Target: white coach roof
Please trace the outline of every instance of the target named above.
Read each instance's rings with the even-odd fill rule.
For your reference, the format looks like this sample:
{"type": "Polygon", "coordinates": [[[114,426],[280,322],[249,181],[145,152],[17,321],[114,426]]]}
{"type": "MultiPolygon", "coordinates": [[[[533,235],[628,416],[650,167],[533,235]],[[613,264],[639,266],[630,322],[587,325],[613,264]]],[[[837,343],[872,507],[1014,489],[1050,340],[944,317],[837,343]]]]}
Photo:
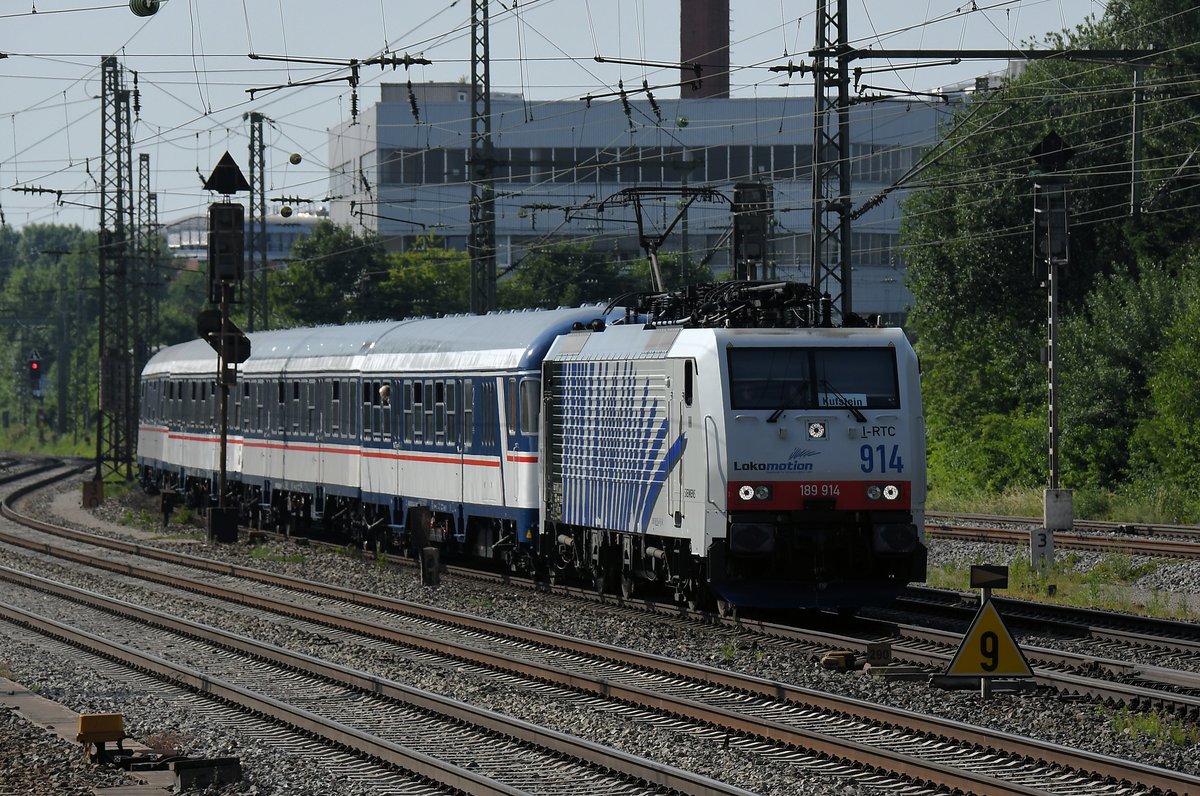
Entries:
{"type": "MultiPolygon", "coordinates": [[[[568,331],[575,322],[586,323],[600,316],[602,308],[595,306],[578,308],[490,313],[484,316],[470,315],[377,322],[336,326],[297,328],[248,334],[251,342],[251,357],[239,367],[245,377],[275,376],[284,373],[316,373],[328,370],[371,373],[454,371],[485,371],[536,367],[556,337],[568,331]]],[[[196,340],[162,349],[150,359],[142,376],[180,375],[215,378],[217,353],[203,340],[196,340]]]]}

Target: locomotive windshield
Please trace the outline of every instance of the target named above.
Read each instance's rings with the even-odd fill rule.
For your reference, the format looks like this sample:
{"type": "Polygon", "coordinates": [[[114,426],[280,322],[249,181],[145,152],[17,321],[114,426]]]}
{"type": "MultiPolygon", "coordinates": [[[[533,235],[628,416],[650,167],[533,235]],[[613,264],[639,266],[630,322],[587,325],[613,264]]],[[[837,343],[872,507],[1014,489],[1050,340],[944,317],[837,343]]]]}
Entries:
{"type": "Polygon", "coordinates": [[[900,407],[898,383],[894,350],[890,348],[735,348],[729,349],[730,399],[732,409],[809,409],[847,407],[881,409],[895,409],[900,407]]]}

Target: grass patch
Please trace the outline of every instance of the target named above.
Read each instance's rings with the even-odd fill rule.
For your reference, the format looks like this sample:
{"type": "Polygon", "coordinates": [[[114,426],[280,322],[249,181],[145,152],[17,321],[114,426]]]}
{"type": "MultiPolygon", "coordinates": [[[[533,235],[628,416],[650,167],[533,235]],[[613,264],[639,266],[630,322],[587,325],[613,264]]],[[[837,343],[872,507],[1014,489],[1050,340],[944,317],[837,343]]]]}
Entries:
{"type": "Polygon", "coordinates": [[[12,679],[13,671],[7,662],[3,661],[0,661],[0,677],[8,679],[12,679]]]}
{"type": "MultiPolygon", "coordinates": [[[[0,429],[0,448],[8,452],[41,454],[56,457],[75,457],[88,458],[95,456],[95,443],[88,435],[67,433],[60,435],[50,429],[43,429],[39,432],[35,425],[14,422],[6,429],[0,429]]],[[[36,409],[30,408],[28,412],[35,413],[36,409]]]]}
{"type": "Polygon", "coordinates": [[[1144,712],[1132,712],[1125,707],[1111,717],[1112,727],[1119,733],[1127,735],[1136,741],[1144,741],[1160,747],[1178,747],[1193,746],[1200,742],[1200,728],[1194,725],[1156,711],[1144,712]]]}
{"type": "Polygon", "coordinates": [[[265,546],[259,546],[253,548],[250,553],[251,558],[268,561],[284,563],[304,563],[307,557],[302,554],[281,552],[265,546]]]}
{"type": "MultiPolygon", "coordinates": [[[[1091,489],[1077,489],[1072,491],[1074,515],[1079,518],[1130,523],[1174,524],[1195,522],[1198,518],[1181,515],[1178,496],[1162,490],[1141,491],[1124,493],[1091,489]]],[[[928,496],[927,509],[934,511],[987,514],[1028,517],[1041,517],[1043,513],[1043,488],[1011,490],[1000,493],[962,492],[933,488],[928,496]]]]}
{"type": "MultiPolygon", "coordinates": [[[[1200,619],[1200,614],[1182,594],[1173,599],[1171,595],[1156,591],[1152,592],[1148,602],[1137,599],[1131,587],[1142,576],[1154,571],[1160,562],[1136,563],[1130,556],[1123,554],[1105,555],[1096,566],[1082,571],[1076,552],[1058,556],[1047,575],[1041,575],[1030,566],[1028,547],[1019,547],[1009,563],[1009,587],[1001,593],[1014,598],[1059,603],[1079,607],[1102,609],[1192,621],[1200,619]],[[1055,586],[1055,597],[1048,597],[1049,585],[1055,586]]],[[[996,563],[979,560],[961,566],[948,564],[929,569],[927,582],[930,587],[968,591],[970,564],[996,563]]]]}
{"type": "Polygon", "coordinates": [[[478,595],[474,595],[469,597],[465,600],[465,604],[472,609],[491,609],[494,605],[494,601],[490,598],[478,595]]]}

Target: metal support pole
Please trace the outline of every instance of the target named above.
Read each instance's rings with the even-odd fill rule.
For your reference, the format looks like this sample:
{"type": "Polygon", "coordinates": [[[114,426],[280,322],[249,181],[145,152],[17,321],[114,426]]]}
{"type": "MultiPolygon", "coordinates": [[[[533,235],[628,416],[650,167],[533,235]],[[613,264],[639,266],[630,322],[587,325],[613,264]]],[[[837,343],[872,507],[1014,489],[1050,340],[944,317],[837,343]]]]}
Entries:
{"type": "Polygon", "coordinates": [[[1130,215],[1139,215],[1141,208],[1141,171],[1142,149],[1142,90],[1144,67],[1134,64],[1133,79],[1131,156],[1130,215]]]}
{"type": "MultiPolygon", "coordinates": [[[[981,698],[985,700],[990,699],[992,692],[992,686],[990,678],[986,676],[981,676],[980,680],[981,688],[981,698]]],[[[982,587],[980,593],[980,603],[981,609],[991,598],[992,589],[989,587],[982,587]]]]}
{"type": "Polygon", "coordinates": [[[493,187],[494,155],[491,134],[491,103],[489,24],[488,3],[484,0],[472,0],[471,40],[472,44],[472,109],[470,231],[468,244],[471,266],[471,311],[476,314],[485,314],[496,307],[496,243],[495,204],[493,187]]]}
{"type": "Polygon", "coordinates": [[[1058,314],[1059,286],[1063,270],[1069,263],[1069,225],[1068,182],[1062,177],[1042,177],[1035,185],[1035,222],[1041,242],[1036,254],[1046,265],[1047,329],[1046,358],[1048,389],[1048,479],[1044,499],[1044,532],[1035,533],[1031,546],[1031,566],[1044,576],[1054,562],[1054,530],[1069,530],[1073,523],[1072,496],[1070,490],[1060,489],[1060,449],[1059,382],[1057,348],[1059,319],[1058,314]]]}

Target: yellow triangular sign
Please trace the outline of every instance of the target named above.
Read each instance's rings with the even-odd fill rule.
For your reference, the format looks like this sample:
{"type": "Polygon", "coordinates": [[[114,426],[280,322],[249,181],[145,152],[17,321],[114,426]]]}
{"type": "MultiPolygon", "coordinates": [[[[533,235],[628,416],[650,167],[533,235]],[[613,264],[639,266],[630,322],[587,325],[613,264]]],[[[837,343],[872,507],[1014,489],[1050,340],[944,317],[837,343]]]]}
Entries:
{"type": "Polygon", "coordinates": [[[1012,637],[991,600],[987,600],[980,608],[976,615],[947,671],[949,675],[984,677],[1032,677],[1032,672],[1028,663],[1012,637]]]}

